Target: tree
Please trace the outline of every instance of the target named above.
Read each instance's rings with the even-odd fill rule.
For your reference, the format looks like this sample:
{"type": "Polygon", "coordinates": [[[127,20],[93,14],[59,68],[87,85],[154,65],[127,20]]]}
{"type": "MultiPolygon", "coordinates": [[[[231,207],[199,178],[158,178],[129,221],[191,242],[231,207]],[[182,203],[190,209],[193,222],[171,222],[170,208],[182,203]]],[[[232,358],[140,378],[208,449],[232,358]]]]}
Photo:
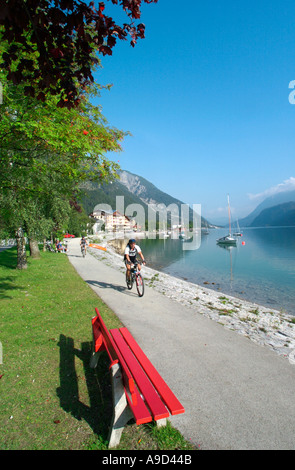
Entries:
{"type": "Polygon", "coordinates": [[[94,81],[92,72],[95,65],[99,64],[98,54],[111,55],[117,40],[126,40],[129,34],[131,38],[131,45],[134,46],[139,38],[144,38],[145,32],[145,27],[143,23],[135,24],[141,18],[141,3],[157,3],[158,0],[108,0],[113,4],[121,6],[128,16],[128,22],[120,26],[110,17],[105,14],[105,2],[99,2],[96,9],[93,1],[88,4],[81,0],[2,0],[0,12],[0,33],[2,37],[2,42],[6,43],[7,49],[2,58],[2,65],[7,71],[7,78],[15,84],[26,83],[24,91],[26,95],[35,96],[44,102],[48,93],[58,96],[57,106],[71,108],[80,104],[81,96],[86,88],[94,81]]]}
{"type": "Polygon", "coordinates": [[[49,237],[50,233],[58,228],[68,220],[71,209],[68,199],[70,194],[72,194],[72,183],[66,183],[61,176],[53,171],[46,173],[39,173],[31,170],[28,160],[26,165],[23,159],[23,166],[14,165],[9,165],[8,172],[4,165],[1,175],[3,177],[7,172],[6,181],[8,183],[0,192],[0,217],[2,229],[4,228],[17,240],[18,256],[17,268],[22,269],[27,268],[25,245],[25,237],[28,239],[31,257],[36,258],[40,257],[38,242],[39,241],[49,237]]]}
{"type": "Polygon", "coordinates": [[[119,140],[123,139],[124,133],[108,126],[99,108],[91,105],[88,95],[84,97],[79,106],[72,109],[56,107],[56,97],[49,96],[46,103],[23,94],[24,85],[14,85],[4,79],[4,101],[0,108],[0,226],[14,233],[18,242],[18,268],[26,267],[24,247],[24,236],[28,235],[32,256],[38,256],[37,241],[48,235],[52,229],[60,225],[59,213],[70,212],[69,202],[77,192],[77,187],[83,179],[97,179],[105,181],[115,177],[118,165],[108,160],[105,153],[109,150],[120,150],[119,140]]]}
{"type": "MultiPolygon", "coordinates": [[[[67,179],[79,180],[94,177],[107,180],[117,172],[118,165],[108,160],[105,155],[107,151],[117,151],[121,150],[119,142],[127,134],[109,126],[99,107],[92,105],[89,97],[100,92],[97,86],[88,87],[87,93],[81,101],[79,107],[69,110],[65,108],[57,108],[57,97],[48,95],[46,103],[24,95],[24,85],[13,86],[0,72],[0,79],[2,83],[4,100],[0,108],[0,163],[9,162],[10,167],[14,165],[42,173],[48,171],[48,165],[60,173],[67,179]]],[[[2,184],[4,175],[2,175],[2,184]]]]}
{"type": "Polygon", "coordinates": [[[67,226],[68,228],[68,232],[75,235],[79,237],[83,235],[84,237],[92,227],[96,221],[95,219],[90,219],[83,208],[76,205],[71,207],[71,211],[69,213],[69,218],[67,226]]]}
{"type": "Polygon", "coordinates": [[[128,15],[129,21],[121,26],[104,13],[105,3],[99,2],[97,10],[92,1],[88,4],[80,0],[2,0],[0,12],[0,79],[4,100],[0,107],[0,229],[14,232],[18,241],[18,268],[26,267],[24,244],[25,232],[30,237],[31,253],[36,253],[36,240],[47,233],[53,224],[58,225],[58,218],[53,213],[58,204],[68,204],[82,180],[97,179],[103,182],[114,178],[119,167],[105,156],[107,151],[120,151],[120,142],[126,133],[110,127],[101,113],[101,109],[90,104],[90,96],[99,93],[99,85],[94,85],[92,72],[99,63],[98,54],[110,54],[118,39],[125,40],[130,34],[132,47],[144,34],[145,28],[143,24],[135,24],[141,17],[141,3],[157,3],[158,0],[109,0],[115,5],[119,4],[128,15]]]}

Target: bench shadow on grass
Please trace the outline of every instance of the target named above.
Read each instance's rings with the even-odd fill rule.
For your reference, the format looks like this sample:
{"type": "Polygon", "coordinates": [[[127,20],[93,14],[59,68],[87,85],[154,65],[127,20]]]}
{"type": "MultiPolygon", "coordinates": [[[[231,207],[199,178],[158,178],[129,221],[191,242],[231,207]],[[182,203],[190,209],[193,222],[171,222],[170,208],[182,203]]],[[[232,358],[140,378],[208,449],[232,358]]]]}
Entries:
{"type": "Polygon", "coordinates": [[[81,343],[81,350],[74,348],[74,339],[60,334],[59,344],[60,350],[60,387],[56,390],[60,401],[60,406],[78,420],[85,420],[94,432],[102,441],[106,442],[108,438],[109,428],[112,417],[112,392],[110,380],[109,365],[108,356],[103,352],[101,356],[96,369],[91,369],[89,365],[92,354],[92,342],[81,343]],[[79,398],[79,389],[77,373],[75,367],[75,357],[82,361],[87,388],[89,405],[82,402],[79,398]]]}

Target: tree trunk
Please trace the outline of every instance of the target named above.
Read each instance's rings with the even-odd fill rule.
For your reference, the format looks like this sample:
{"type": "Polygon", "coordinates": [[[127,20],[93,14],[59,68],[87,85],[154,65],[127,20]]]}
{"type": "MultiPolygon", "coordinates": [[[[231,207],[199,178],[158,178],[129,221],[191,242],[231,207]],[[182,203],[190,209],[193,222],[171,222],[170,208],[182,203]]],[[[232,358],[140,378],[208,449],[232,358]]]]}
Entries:
{"type": "Polygon", "coordinates": [[[26,250],[24,234],[22,229],[21,227],[15,232],[17,243],[17,269],[27,269],[27,263],[26,250]]]}
{"type": "Polygon", "coordinates": [[[36,259],[40,258],[40,253],[38,243],[35,239],[30,238],[29,241],[30,254],[31,258],[35,258],[36,259]]]}

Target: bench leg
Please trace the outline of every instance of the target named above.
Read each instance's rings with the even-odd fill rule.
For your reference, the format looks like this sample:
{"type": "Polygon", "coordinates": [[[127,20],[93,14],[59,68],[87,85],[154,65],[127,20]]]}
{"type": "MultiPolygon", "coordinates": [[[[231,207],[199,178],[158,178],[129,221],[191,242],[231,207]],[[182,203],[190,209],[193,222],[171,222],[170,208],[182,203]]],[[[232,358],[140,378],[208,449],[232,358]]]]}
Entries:
{"type": "Polygon", "coordinates": [[[164,418],[156,421],[157,425],[157,427],[163,427],[167,425],[167,418],[164,418]]]}
{"type": "Polygon", "coordinates": [[[97,353],[93,353],[93,355],[91,357],[89,365],[91,369],[92,368],[95,369],[97,367],[99,359],[101,353],[99,352],[95,352],[97,353]]]}
{"type": "Polygon", "coordinates": [[[112,423],[111,425],[109,439],[109,448],[116,447],[120,442],[121,436],[124,428],[127,423],[133,416],[126,399],[125,392],[123,384],[122,376],[119,364],[114,364],[111,368],[112,385],[113,399],[113,405],[114,407],[112,423]]]}

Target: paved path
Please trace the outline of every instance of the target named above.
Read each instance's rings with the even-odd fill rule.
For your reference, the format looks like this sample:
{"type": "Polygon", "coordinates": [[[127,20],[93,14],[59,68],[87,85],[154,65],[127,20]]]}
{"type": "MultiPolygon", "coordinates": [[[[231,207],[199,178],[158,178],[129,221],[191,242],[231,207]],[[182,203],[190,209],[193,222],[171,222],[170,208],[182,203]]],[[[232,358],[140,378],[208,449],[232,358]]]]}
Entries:
{"type": "Polygon", "coordinates": [[[6,246],[1,246],[0,248],[0,252],[8,249],[12,247],[14,245],[4,245],[6,246]]]}
{"type": "Polygon", "coordinates": [[[135,288],[131,291],[127,290],[122,272],[107,266],[88,253],[84,260],[81,256],[78,239],[71,241],[69,259],[79,274],[115,313],[130,331],[185,407],[186,411],[183,415],[172,417],[171,422],[186,438],[203,449],[220,450],[246,449],[295,450],[295,366],[290,364],[288,360],[236,333],[226,329],[217,323],[178,303],[147,287],[144,297],[138,298],[135,288]]]}

